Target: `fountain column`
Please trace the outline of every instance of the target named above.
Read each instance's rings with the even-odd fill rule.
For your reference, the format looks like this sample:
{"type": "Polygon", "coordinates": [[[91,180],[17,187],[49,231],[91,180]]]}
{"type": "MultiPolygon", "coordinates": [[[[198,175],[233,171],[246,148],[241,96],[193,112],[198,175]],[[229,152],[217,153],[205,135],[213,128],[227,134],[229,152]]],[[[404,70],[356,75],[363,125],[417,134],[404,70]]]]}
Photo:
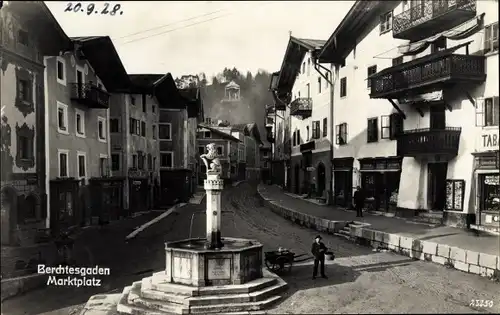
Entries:
{"type": "Polygon", "coordinates": [[[219,249],[223,246],[220,229],[221,225],[221,194],[224,186],[224,182],[220,177],[220,172],[214,171],[207,171],[207,178],[204,182],[204,188],[206,191],[206,236],[207,242],[205,246],[208,249],[219,249]]]}

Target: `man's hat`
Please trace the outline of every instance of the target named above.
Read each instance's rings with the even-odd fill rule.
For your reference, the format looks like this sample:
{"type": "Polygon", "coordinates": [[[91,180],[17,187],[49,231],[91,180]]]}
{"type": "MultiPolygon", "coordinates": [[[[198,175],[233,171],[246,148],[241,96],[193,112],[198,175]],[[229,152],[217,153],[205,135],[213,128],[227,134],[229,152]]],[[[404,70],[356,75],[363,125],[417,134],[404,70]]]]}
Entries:
{"type": "Polygon", "coordinates": [[[314,238],[317,239],[321,239],[323,238],[319,235],[318,235],[314,238]]]}

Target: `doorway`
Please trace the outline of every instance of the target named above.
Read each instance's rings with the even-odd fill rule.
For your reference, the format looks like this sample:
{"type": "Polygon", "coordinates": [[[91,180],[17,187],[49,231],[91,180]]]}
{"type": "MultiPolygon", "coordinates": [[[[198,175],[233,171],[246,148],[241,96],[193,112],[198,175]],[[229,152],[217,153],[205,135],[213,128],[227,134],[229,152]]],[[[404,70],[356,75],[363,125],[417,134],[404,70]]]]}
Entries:
{"type": "Polygon", "coordinates": [[[445,129],[446,125],[446,116],[445,109],[444,105],[437,105],[435,106],[431,106],[430,109],[430,129],[437,130],[441,130],[445,129]]]}
{"type": "Polygon", "coordinates": [[[325,189],[326,178],[325,180],[326,174],[325,167],[322,162],[318,164],[317,173],[317,186],[318,184],[317,191],[317,195],[318,197],[322,197],[325,189]]]}
{"type": "Polygon", "coordinates": [[[300,167],[299,165],[295,165],[294,170],[294,192],[295,194],[299,194],[300,190],[300,167]]]}
{"type": "Polygon", "coordinates": [[[448,163],[428,163],[428,208],[432,210],[444,210],[445,206],[446,196],[446,185],[447,171],[448,163]]]}

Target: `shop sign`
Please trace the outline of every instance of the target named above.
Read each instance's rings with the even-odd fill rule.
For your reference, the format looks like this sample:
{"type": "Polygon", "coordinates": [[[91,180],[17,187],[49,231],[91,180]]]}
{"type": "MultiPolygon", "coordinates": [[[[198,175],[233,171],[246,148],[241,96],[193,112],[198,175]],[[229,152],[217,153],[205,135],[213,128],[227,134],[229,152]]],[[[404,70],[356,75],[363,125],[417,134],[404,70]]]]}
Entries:
{"type": "Polygon", "coordinates": [[[308,167],[307,166],[306,171],[312,172],[313,171],[315,171],[315,167],[308,167]]]}
{"type": "Polygon", "coordinates": [[[500,185],[500,176],[498,175],[488,175],[490,176],[485,176],[484,183],[485,184],[487,185],[496,186],[500,185]]]}
{"type": "Polygon", "coordinates": [[[500,139],[498,134],[499,130],[500,129],[496,128],[494,129],[482,129],[480,134],[476,141],[477,141],[477,151],[483,152],[486,151],[490,151],[499,150],[499,143],[500,139]]]}

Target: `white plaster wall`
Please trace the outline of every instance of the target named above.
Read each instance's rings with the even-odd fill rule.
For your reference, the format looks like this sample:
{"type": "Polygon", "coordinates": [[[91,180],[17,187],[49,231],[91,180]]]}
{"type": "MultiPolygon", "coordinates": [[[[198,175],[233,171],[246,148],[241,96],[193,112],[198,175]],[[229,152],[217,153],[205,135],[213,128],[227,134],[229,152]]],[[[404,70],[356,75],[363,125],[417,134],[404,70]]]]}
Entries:
{"type": "MultiPolygon", "coordinates": [[[[337,124],[347,123],[347,145],[336,145],[334,136],[334,158],[345,157],[355,157],[354,164],[355,169],[359,167],[357,159],[365,157],[380,157],[396,155],[396,140],[380,139],[381,117],[396,112],[386,99],[370,99],[367,84],[367,68],[376,64],[377,72],[392,66],[392,59],[400,56],[398,46],[408,42],[393,38],[391,32],[380,35],[378,21],[374,21],[370,26],[371,30],[359,40],[355,49],[347,56],[345,66],[335,71],[334,96],[334,114],[333,129],[337,124]],[[378,117],[379,127],[379,141],[374,143],[367,143],[367,118],[378,117]],[[347,96],[340,98],[340,80],[343,76],[347,78],[347,96]]],[[[464,204],[467,211],[473,211],[468,207],[472,192],[473,157],[471,153],[480,149],[481,134],[497,132],[498,127],[475,127],[475,108],[465,95],[463,87],[459,87],[447,95],[452,111],[446,111],[447,126],[462,128],[459,151],[457,157],[448,163],[447,179],[464,179],[466,183],[464,204]]],[[[407,156],[403,161],[398,206],[417,209],[426,207],[427,191],[427,163],[407,156]]],[[[487,81],[476,88],[470,86],[466,87],[471,96],[477,100],[485,97],[498,96],[498,53],[486,56],[487,81]]],[[[412,107],[401,106],[407,117],[403,124],[405,130],[429,127],[429,111],[423,107],[424,118],[412,107]]],[[[477,1],[477,15],[484,13],[484,25],[498,21],[498,1],[477,1]]],[[[465,42],[472,41],[469,47],[469,53],[473,54],[483,49],[484,29],[468,38],[458,41],[447,40],[447,47],[452,47],[465,42]]],[[[404,56],[404,63],[431,53],[430,48],[416,56],[404,56]]],[[[403,6],[400,2],[393,11],[395,16],[403,11],[403,6]]],[[[456,51],[457,54],[465,54],[465,47],[456,51]]],[[[354,184],[358,181],[355,171],[354,184]]]]}
{"type": "MultiPolygon", "coordinates": [[[[312,122],[320,120],[320,139],[316,139],[316,151],[328,150],[331,143],[330,132],[328,132],[326,137],[323,137],[323,119],[327,117],[328,129],[331,125],[330,100],[330,86],[326,81],[314,67],[312,60],[308,71],[307,61],[312,56],[307,52],[303,60],[306,64],[304,73],[299,73],[292,90],[292,101],[299,97],[300,90],[300,97],[307,97],[307,84],[310,83],[310,94],[313,104],[311,117],[304,119],[300,119],[291,115],[291,119],[290,138],[295,130],[300,130],[301,140],[300,144],[307,142],[307,134],[306,127],[309,126],[309,137],[312,137],[312,122]],[[319,92],[318,83],[318,77],[321,77],[321,93],[319,92]]],[[[297,145],[292,148],[292,155],[296,155],[300,154],[300,146],[297,145]]],[[[319,69],[324,75],[325,71],[320,68],[319,69]]],[[[324,67],[329,68],[327,63],[324,67]]],[[[302,63],[301,64],[302,71],[302,63]]]]}

